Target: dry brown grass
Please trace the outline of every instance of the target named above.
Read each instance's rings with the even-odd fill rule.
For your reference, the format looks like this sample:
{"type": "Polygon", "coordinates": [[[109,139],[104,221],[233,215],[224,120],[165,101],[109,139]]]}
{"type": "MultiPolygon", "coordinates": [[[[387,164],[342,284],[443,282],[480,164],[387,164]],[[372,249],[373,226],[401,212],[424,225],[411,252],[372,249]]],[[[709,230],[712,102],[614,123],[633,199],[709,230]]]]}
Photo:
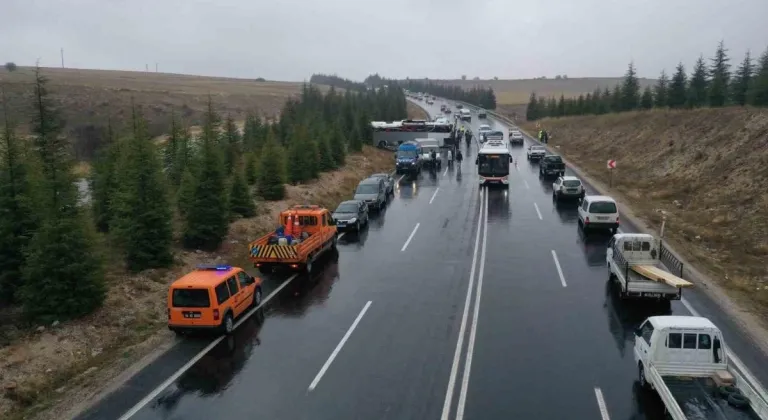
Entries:
{"type": "MultiPolygon", "coordinates": [[[[287,98],[300,93],[301,83],[268,81],[260,82],[250,79],[223,78],[161,73],[78,69],[43,68],[42,73],[50,80],[49,89],[54,101],[61,111],[66,122],[65,130],[69,137],[82,141],[100,135],[97,128],[105,126],[110,116],[118,129],[126,126],[131,114],[131,101],[142,107],[150,125],[150,132],[154,137],[167,131],[172,110],[190,125],[198,125],[205,109],[209,94],[217,111],[223,115],[231,114],[234,119],[242,120],[249,111],[268,117],[277,115],[287,98]]],[[[28,121],[33,69],[21,66],[16,72],[0,71],[0,84],[4,85],[12,115],[22,123],[28,121]]],[[[81,159],[90,156],[76,156],[81,159]]]]}
{"type": "MultiPolygon", "coordinates": [[[[490,86],[496,94],[498,105],[523,105],[528,103],[531,92],[535,92],[540,96],[555,96],[576,97],[580,95],[593,92],[597,87],[604,88],[611,88],[624,80],[621,78],[571,78],[567,79],[530,79],[508,80],[432,80],[435,82],[460,86],[464,88],[470,88],[474,86],[490,86]]],[[[641,89],[656,82],[651,79],[640,79],[641,89]]]]}
{"type": "Polygon", "coordinates": [[[424,109],[410,101],[407,101],[407,111],[409,119],[422,119],[427,120],[429,119],[429,115],[424,109]]]}
{"type": "Polygon", "coordinates": [[[34,418],[53,420],[63,418],[62,413],[70,411],[95,395],[114,377],[148,353],[167,346],[175,339],[165,328],[165,296],[169,283],[198,264],[222,261],[247,267],[247,243],[273,228],[278,212],[292,204],[314,203],[333,208],[340,201],[350,196],[359,180],[373,173],[391,171],[393,163],[391,153],[366,146],[363,154],[349,156],[343,169],[321,175],[320,179],[307,185],[287,186],[287,198],[279,202],[258,202],[259,216],[232,222],[229,235],[220,249],[213,253],[176,249],[176,266],[166,270],[151,270],[132,276],[119,272],[110,273],[108,299],[102,308],[84,319],[47,327],[40,331],[15,330],[11,332],[11,344],[0,349],[0,382],[3,386],[0,402],[0,418],[9,419],[34,418]]]}
{"type": "MultiPolygon", "coordinates": [[[[768,318],[768,194],[764,193],[768,177],[768,110],[748,108],[727,108],[678,111],[668,110],[542,120],[541,124],[553,134],[550,143],[558,147],[565,157],[586,171],[590,176],[608,184],[607,159],[616,159],[618,166],[613,179],[613,189],[647,223],[656,230],[660,227],[662,209],[668,215],[664,236],[697,266],[702,268],[739,303],[755,312],[768,325],[768,318]]],[[[531,133],[535,132],[534,124],[527,123],[522,126],[531,133]]]]}

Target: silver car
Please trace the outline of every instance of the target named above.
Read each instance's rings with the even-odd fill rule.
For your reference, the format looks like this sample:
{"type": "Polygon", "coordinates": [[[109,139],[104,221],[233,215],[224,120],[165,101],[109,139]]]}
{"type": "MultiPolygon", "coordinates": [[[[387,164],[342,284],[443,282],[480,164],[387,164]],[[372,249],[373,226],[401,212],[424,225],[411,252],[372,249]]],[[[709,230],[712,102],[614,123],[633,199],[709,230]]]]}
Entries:
{"type": "Polygon", "coordinates": [[[558,200],[568,198],[583,198],[585,195],[585,190],[584,186],[579,178],[572,176],[560,176],[553,184],[553,199],[558,200]]]}
{"type": "Polygon", "coordinates": [[[374,208],[377,210],[381,210],[386,203],[387,199],[387,189],[384,180],[380,178],[367,178],[360,182],[356,190],[355,191],[354,200],[360,200],[365,202],[369,208],[374,208]]]}
{"type": "Polygon", "coordinates": [[[394,187],[395,181],[393,177],[389,174],[387,173],[377,173],[372,175],[368,178],[379,178],[384,180],[387,192],[387,194],[391,195],[394,194],[394,187]]]}

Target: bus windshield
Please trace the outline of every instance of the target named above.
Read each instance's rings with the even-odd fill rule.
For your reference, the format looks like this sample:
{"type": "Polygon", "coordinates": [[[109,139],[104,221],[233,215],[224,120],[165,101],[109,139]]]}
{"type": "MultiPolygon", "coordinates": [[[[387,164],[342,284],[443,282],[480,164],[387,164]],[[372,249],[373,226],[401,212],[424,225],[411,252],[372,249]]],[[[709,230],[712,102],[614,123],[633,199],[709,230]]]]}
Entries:
{"type": "Polygon", "coordinates": [[[480,154],[478,157],[478,174],[482,176],[497,177],[505,176],[509,174],[509,156],[504,154],[480,154]]]}

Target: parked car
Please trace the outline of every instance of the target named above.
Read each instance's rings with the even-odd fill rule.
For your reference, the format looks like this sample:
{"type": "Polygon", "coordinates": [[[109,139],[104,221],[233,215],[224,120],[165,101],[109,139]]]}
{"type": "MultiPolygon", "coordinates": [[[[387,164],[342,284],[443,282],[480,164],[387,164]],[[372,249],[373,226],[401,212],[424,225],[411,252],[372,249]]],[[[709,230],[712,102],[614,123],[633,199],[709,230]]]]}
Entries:
{"type": "Polygon", "coordinates": [[[387,190],[387,194],[392,195],[394,194],[394,187],[395,181],[393,177],[389,174],[387,173],[377,173],[372,175],[368,178],[379,178],[384,179],[387,190]]]}
{"type": "Polygon", "coordinates": [[[367,225],[369,221],[368,205],[363,201],[359,200],[348,200],[340,203],[332,215],[338,230],[352,230],[359,232],[362,226],[367,225]]]}
{"type": "Polygon", "coordinates": [[[362,200],[367,204],[369,208],[374,207],[379,210],[386,204],[387,198],[387,189],[384,180],[379,178],[367,178],[360,182],[355,191],[354,200],[362,200]]]}

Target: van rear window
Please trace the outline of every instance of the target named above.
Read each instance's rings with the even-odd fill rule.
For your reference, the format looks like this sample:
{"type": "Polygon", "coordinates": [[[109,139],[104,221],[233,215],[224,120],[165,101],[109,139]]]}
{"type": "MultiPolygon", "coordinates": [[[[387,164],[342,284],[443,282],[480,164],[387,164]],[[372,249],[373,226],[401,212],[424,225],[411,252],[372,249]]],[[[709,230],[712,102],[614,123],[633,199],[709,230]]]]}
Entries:
{"type": "Polygon", "coordinates": [[[182,308],[205,308],[210,307],[210,301],[208,289],[174,289],[172,296],[172,306],[182,308]]]}
{"type": "Polygon", "coordinates": [[[589,213],[598,214],[609,214],[618,213],[615,203],[611,202],[595,202],[590,205],[589,213]]]}

